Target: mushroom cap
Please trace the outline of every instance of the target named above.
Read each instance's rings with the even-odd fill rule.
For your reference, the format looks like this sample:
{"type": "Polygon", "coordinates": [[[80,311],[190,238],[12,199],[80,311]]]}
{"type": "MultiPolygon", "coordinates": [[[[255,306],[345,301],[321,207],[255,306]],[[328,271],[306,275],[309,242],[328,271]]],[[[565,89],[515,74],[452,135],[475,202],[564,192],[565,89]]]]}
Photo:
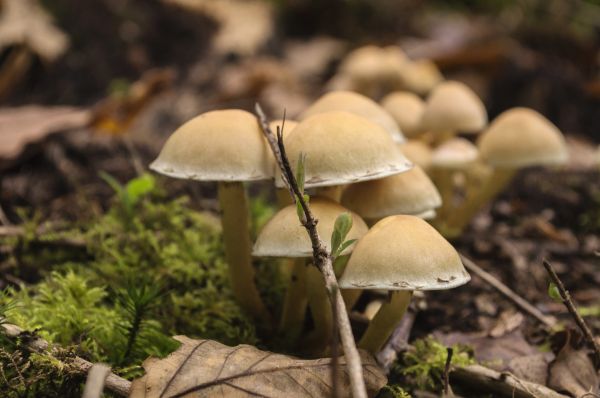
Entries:
{"type": "Polygon", "coordinates": [[[418,165],[425,170],[429,170],[431,166],[432,156],[432,149],[428,145],[423,142],[419,140],[413,140],[409,139],[406,143],[399,144],[399,147],[406,158],[416,165],[418,165]]]}
{"type": "Polygon", "coordinates": [[[333,91],[323,95],[301,114],[299,119],[303,120],[313,115],[325,112],[336,111],[346,111],[363,117],[383,127],[391,136],[395,142],[403,142],[405,139],[401,131],[393,117],[382,107],[374,101],[363,95],[349,91],[333,91]]]}
{"type": "Polygon", "coordinates": [[[366,181],[348,186],[342,197],[341,203],[346,207],[357,213],[365,219],[380,219],[391,215],[402,214],[418,215],[441,206],[442,202],[439,192],[427,175],[419,166],[414,166],[411,170],[381,179],[366,181]]]}
{"type": "MultiPolygon", "coordinates": [[[[305,155],[305,188],[340,185],[384,177],[406,171],[412,167],[411,163],[404,157],[387,132],[380,126],[364,118],[348,112],[334,111],[314,115],[303,120],[284,140],[287,156],[294,170],[301,154],[305,155]]],[[[276,186],[283,187],[283,182],[279,171],[277,171],[276,186]]]]}
{"type": "Polygon", "coordinates": [[[424,131],[421,128],[421,120],[425,107],[424,101],[416,95],[410,92],[401,91],[397,91],[389,94],[382,99],[381,104],[384,109],[392,116],[405,136],[411,138],[418,136],[424,131]]]}
{"type": "Polygon", "coordinates": [[[479,97],[467,86],[461,82],[453,81],[446,81],[435,87],[427,99],[422,121],[422,127],[435,133],[452,132],[476,133],[483,129],[487,123],[487,113],[484,105],[479,97]]]}
{"type": "Polygon", "coordinates": [[[286,119],[284,125],[283,123],[283,119],[277,119],[277,120],[270,121],[269,126],[271,130],[274,134],[277,134],[277,126],[281,127],[283,124],[284,130],[281,132],[284,137],[290,133],[298,124],[298,122],[294,120],[288,119],[286,119]]]}
{"type": "MultiPolygon", "coordinates": [[[[253,255],[259,257],[312,257],[313,253],[311,242],[306,230],[299,221],[295,203],[282,209],[273,216],[264,226],[257,239],[253,249],[253,255]]],[[[310,208],[314,215],[318,219],[317,230],[327,249],[331,250],[331,237],[337,217],[344,212],[351,214],[353,222],[352,227],[348,234],[346,239],[359,239],[368,231],[368,227],[359,216],[335,202],[326,198],[314,197],[310,200],[310,208]]],[[[347,254],[351,252],[354,245],[350,245],[342,254],[347,254]]]]}
{"type": "Polygon", "coordinates": [[[372,45],[367,45],[356,49],[347,54],[340,65],[339,69],[343,74],[355,79],[368,79],[376,76],[381,69],[381,63],[383,56],[383,52],[380,47],[372,45]]]}
{"type": "Polygon", "coordinates": [[[457,252],[432,226],[420,218],[408,215],[397,215],[385,218],[374,225],[364,237],[359,240],[339,282],[340,288],[355,289],[419,290],[439,290],[457,287],[469,281],[470,277],[464,268],[457,252]]]}
{"type": "Polygon", "coordinates": [[[405,62],[403,66],[399,71],[399,75],[402,87],[407,90],[423,96],[428,93],[441,82],[444,80],[443,76],[434,62],[426,59],[420,59],[422,60],[409,61],[405,62]]]}
{"type": "Polygon", "coordinates": [[[251,181],[268,179],[273,177],[273,168],[268,146],[255,116],[243,110],[218,110],[202,114],[190,120],[181,126],[168,138],[159,155],[150,166],[152,170],[171,177],[204,181],[251,181]]]}
{"type": "Polygon", "coordinates": [[[479,150],[472,142],[460,137],[455,137],[443,143],[433,151],[431,162],[432,166],[437,168],[458,169],[464,169],[476,162],[479,157],[479,150]]]}
{"type": "Polygon", "coordinates": [[[554,165],[566,163],[568,156],[567,149],[563,136],[556,126],[543,116],[534,110],[526,108],[514,108],[504,112],[497,117],[479,139],[478,146],[483,160],[494,167],[518,168],[539,165],[554,165]]]}

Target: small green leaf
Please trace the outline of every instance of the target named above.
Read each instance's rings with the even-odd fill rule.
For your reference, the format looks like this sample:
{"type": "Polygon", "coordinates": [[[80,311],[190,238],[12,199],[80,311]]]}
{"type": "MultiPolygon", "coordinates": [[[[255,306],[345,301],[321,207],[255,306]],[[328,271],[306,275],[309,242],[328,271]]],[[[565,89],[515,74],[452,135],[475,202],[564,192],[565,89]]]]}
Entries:
{"type": "Polygon", "coordinates": [[[122,184],[115,178],[111,175],[103,171],[100,171],[99,174],[100,178],[106,182],[114,191],[114,192],[120,196],[122,196],[124,192],[124,188],[122,184]]]}
{"type": "Polygon", "coordinates": [[[304,168],[305,163],[306,155],[302,153],[300,153],[297,162],[296,174],[296,178],[297,184],[301,193],[304,193],[305,175],[305,166],[304,168]]]}
{"type": "Polygon", "coordinates": [[[140,198],[141,198],[150,192],[155,189],[155,178],[150,174],[144,174],[129,181],[126,186],[125,189],[132,205],[138,202],[140,198]]]}
{"type": "Polygon", "coordinates": [[[341,244],[337,251],[336,256],[338,256],[342,254],[346,248],[347,248],[353,244],[358,240],[356,239],[346,240],[343,244],[341,244]]]}
{"type": "Polygon", "coordinates": [[[348,233],[352,227],[352,217],[348,212],[344,212],[338,216],[335,222],[334,227],[334,231],[338,231],[340,233],[342,241],[345,239],[348,233]]]}
{"type": "Polygon", "coordinates": [[[342,237],[340,232],[336,229],[332,232],[331,241],[331,252],[333,257],[336,257],[339,248],[342,242],[342,237]]]}
{"type": "MultiPolygon", "coordinates": [[[[304,220],[305,216],[304,211],[301,204],[297,196],[296,198],[296,205],[297,213],[298,217],[301,222],[304,220]]],[[[305,194],[303,195],[305,203],[309,204],[310,199],[309,195],[305,194]]]]}
{"type": "Polygon", "coordinates": [[[558,288],[553,282],[550,282],[548,288],[548,295],[554,300],[558,302],[562,302],[563,301],[558,288]]]}

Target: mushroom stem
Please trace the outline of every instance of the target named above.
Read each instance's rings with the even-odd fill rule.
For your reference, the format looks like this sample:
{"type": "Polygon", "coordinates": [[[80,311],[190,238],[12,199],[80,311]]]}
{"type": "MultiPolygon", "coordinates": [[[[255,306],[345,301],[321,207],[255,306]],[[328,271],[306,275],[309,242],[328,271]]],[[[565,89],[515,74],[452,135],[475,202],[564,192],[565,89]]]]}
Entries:
{"type": "Polygon", "coordinates": [[[340,203],[343,192],[345,185],[336,185],[334,186],[330,186],[320,187],[316,189],[316,195],[321,197],[328,198],[338,203],[340,203]]]}
{"type": "Polygon", "coordinates": [[[244,187],[241,182],[219,182],[218,193],[221,215],[225,255],[226,260],[229,265],[230,280],[233,293],[240,306],[254,317],[264,320],[269,320],[270,316],[261,298],[255,283],[255,273],[252,263],[249,227],[248,204],[244,187]]]}
{"type": "Polygon", "coordinates": [[[311,347],[312,352],[317,353],[325,349],[332,337],[333,327],[333,317],[330,303],[323,276],[319,270],[314,265],[310,265],[306,268],[307,280],[307,287],[308,301],[314,323],[314,329],[307,339],[307,346],[311,347]]]}
{"type": "Polygon", "coordinates": [[[342,296],[347,308],[349,314],[352,310],[352,309],[362,294],[362,289],[343,289],[341,292],[342,296]]]}
{"type": "Polygon", "coordinates": [[[395,291],[391,292],[391,296],[389,302],[383,304],[369,325],[358,344],[359,348],[365,349],[375,355],[386,342],[392,333],[396,325],[400,320],[406,311],[410,302],[412,295],[412,291],[405,291],[395,291]]]}
{"type": "Polygon", "coordinates": [[[293,264],[288,288],[286,294],[280,324],[280,331],[284,333],[286,338],[290,342],[294,342],[298,338],[302,331],[308,300],[306,292],[307,286],[307,281],[306,270],[307,266],[305,258],[298,258],[293,260],[293,264]]]}
{"type": "Polygon", "coordinates": [[[454,171],[446,168],[435,168],[433,172],[435,184],[439,191],[442,201],[441,207],[436,210],[437,215],[435,219],[444,220],[447,216],[449,211],[452,207],[454,192],[453,175],[454,171]]]}
{"type": "Polygon", "coordinates": [[[447,224],[447,230],[443,233],[448,237],[454,237],[460,235],[466,226],[478,211],[487,203],[500,193],[510,182],[516,173],[516,169],[510,168],[496,168],[487,179],[479,191],[467,199],[465,203],[454,212],[454,217],[450,217],[447,224]]]}
{"type": "Polygon", "coordinates": [[[276,188],[276,196],[277,204],[279,209],[283,209],[285,207],[294,203],[290,193],[289,190],[281,188],[276,188]]]}

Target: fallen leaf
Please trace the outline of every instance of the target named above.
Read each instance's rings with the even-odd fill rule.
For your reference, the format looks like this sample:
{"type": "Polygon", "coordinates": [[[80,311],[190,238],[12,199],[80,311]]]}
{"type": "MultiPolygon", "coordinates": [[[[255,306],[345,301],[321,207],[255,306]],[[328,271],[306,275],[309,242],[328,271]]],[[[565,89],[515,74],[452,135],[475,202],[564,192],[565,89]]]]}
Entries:
{"type": "Polygon", "coordinates": [[[524,317],[521,313],[514,310],[508,310],[501,313],[496,323],[490,331],[489,334],[490,336],[495,338],[500,337],[516,329],[523,323],[524,317]]]}
{"type": "MultiPolygon", "coordinates": [[[[130,397],[211,397],[219,396],[252,397],[258,396],[267,397],[324,397],[330,395],[332,386],[330,364],[330,359],[305,360],[274,353],[262,351],[252,346],[242,345],[231,347],[209,340],[196,340],[183,336],[176,336],[183,346],[163,360],[151,359],[144,363],[146,375],[134,381],[130,393],[130,397]]],[[[387,379],[372,357],[364,352],[362,356],[364,375],[369,396],[373,396],[386,384],[387,379]]],[[[349,381],[346,371],[344,358],[339,358],[340,368],[338,386],[343,390],[349,390],[349,381]]]]}
{"type": "Polygon", "coordinates": [[[580,397],[587,393],[597,394],[599,390],[598,386],[600,381],[592,362],[585,349],[574,349],[571,345],[568,339],[566,343],[559,352],[555,360],[550,364],[549,371],[548,386],[560,392],[567,392],[576,397],[580,397]]]}
{"type": "Polygon", "coordinates": [[[28,48],[46,61],[53,61],[65,52],[68,46],[68,38],[65,34],[52,24],[51,18],[38,3],[36,0],[3,0],[0,17],[0,50],[9,46],[22,45],[28,48]]]}
{"type": "Polygon", "coordinates": [[[4,163],[15,159],[28,145],[39,141],[51,134],[71,129],[79,128],[87,125],[90,119],[90,112],[84,109],[64,106],[56,107],[46,107],[32,105],[16,108],[6,108],[0,109],[0,168],[4,163]]]}
{"type": "Polygon", "coordinates": [[[521,379],[542,385],[546,385],[548,373],[548,354],[539,354],[527,355],[511,359],[508,363],[506,370],[513,374],[517,377],[521,379]]]}

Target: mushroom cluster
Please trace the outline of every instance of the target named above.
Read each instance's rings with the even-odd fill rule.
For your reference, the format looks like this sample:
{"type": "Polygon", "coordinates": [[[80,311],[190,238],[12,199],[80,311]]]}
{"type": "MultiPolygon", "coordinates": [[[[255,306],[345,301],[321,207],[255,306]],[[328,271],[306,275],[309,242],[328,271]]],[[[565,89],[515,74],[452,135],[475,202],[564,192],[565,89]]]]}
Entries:
{"type": "MultiPolygon", "coordinates": [[[[455,251],[451,264],[431,251],[427,266],[439,266],[441,271],[423,268],[436,281],[449,281],[435,285],[418,284],[411,270],[421,265],[411,263],[406,255],[424,250],[414,244],[412,236],[423,234],[424,243],[429,240],[443,242],[444,250],[453,252],[451,247],[424,219],[431,219],[442,202],[440,194],[422,167],[413,165],[403,154],[401,148],[406,142],[402,129],[392,114],[374,101],[358,93],[346,91],[336,91],[325,94],[298,116],[298,121],[277,121],[270,124],[277,131],[284,125],[282,137],[292,168],[303,167],[303,185],[310,196],[310,206],[318,221],[317,228],[329,251],[341,242],[333,243],[340,224],[345,224],[344,239],[348,240],[341,251],[334,253],[336,272],[344,281],[344,299],[351,310],[363,289],[418,290],[455,287],[468,279],[455,251]],[[384,257],[371,257],[386,269],[389,286],[382,286],[378,275],[367,281],[359,274],[370,267],[361,249],[356,256],[350,255],[355,248],[367,248],[380,239],[379,245],[398,249],[386,252],[374,245],[373,249],[384,257]],[[379,231],[383,225],[394,225],[398,222],[398,229],[382,231],[394,232],[384,239],[379,231]],[[451,276],[443,270],[445,266],[455,267],[451,276]]],[[[302,343],[306,352],[316,355],[325,351],[331,339],[333,318],[323,278],[311,263],[312,245],[299,219],[296,206],[284,186],[284,182],[256,118],[243,110],[223,110],[204,113],[184,124],[171,135],[151,167],[154,171],[171,177],[217,183],[226,260],[229,266],[231,283],[236,298],[244,309],[258,320],[271,323],[278,317],[278,333],[290,344],[302,343]],[[256,285],[253,257],[279,257],[280,265],[290,277],[282,313],[277,317],[268,313],[256,285]],[[250,237],[245,183],[274,179],[280,210],[265,225],[253,243],[250,237]]],[[[380,346],[401,314],[390,318],[390,305],[395,312],[410,293],[392,294],[373,318],[373,324],[363,339],[372,341],[364,347],[373,350],[380,346]],[[374,328],[380,331],[378,337],[371,337],[374,328]]],[[[413,120],[402,124],[414,136],[417,123],[413,120]]]]}

